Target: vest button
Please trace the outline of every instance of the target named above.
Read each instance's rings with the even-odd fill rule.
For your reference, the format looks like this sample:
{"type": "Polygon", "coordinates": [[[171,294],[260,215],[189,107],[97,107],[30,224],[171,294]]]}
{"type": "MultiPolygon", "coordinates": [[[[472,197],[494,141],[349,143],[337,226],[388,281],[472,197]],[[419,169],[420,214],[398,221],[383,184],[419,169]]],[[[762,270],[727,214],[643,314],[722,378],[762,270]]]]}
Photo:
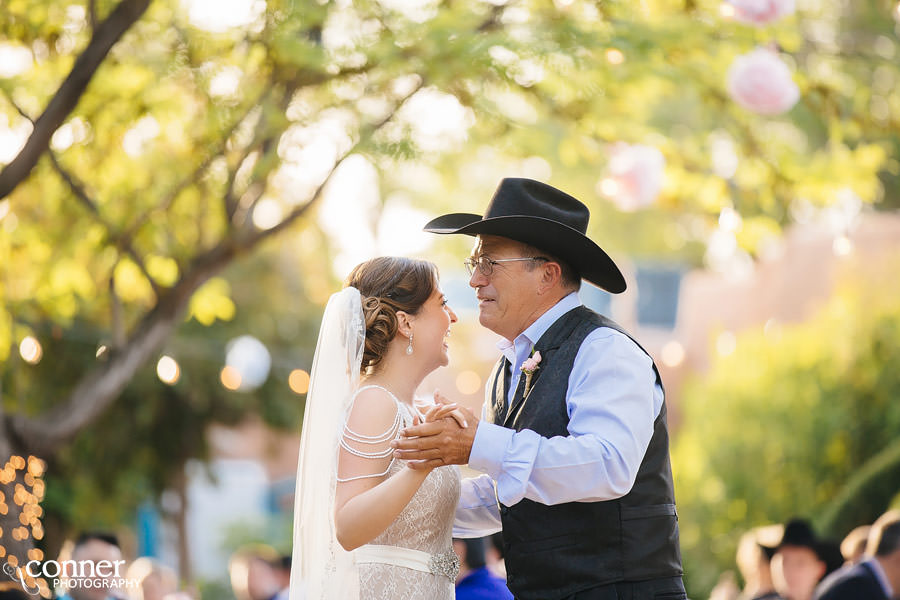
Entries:
{"type": "Polygon", "coordinates": [[[500,510],[501,515],[505,515],[508,514],[508,509],[506,506],[502,506],[501,505],[500,510]]]}

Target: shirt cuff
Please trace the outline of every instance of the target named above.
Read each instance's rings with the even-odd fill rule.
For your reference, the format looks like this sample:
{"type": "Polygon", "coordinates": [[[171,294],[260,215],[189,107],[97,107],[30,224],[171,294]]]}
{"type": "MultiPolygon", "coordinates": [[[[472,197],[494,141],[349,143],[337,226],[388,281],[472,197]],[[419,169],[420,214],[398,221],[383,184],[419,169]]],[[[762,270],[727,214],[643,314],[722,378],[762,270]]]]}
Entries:
{"type": "Polygon", "coordinates": [[[469,460],[469,467],[476,470],[486,473],[496,480],[502,470],[503,460],[515,431],[511,429],[482,421],[478,425],[469,460]]]}

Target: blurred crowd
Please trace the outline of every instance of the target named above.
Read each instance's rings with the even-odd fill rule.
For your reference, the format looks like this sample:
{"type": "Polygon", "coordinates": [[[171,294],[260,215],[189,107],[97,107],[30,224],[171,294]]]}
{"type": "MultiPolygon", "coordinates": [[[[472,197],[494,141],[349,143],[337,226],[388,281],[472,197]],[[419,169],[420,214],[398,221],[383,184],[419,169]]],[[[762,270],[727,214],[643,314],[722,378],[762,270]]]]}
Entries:
{"type": "MultiPolygon", "coordinates": [[[[200,593],[195,589],[187,589],[181,586],[175,570],[150,557],[141,557],[129,562],[125,561],[120,544],[115,535],[103,532],[87,532],[63,547],[55,562],[62,566],[69,562],[91,564],[95,569],[100,563],[114,565],[107,578],[98,574],[73,573],[71,577],[61,576],[53,597],[57,600],[200,600],[200,593]]],[[[253,544],[241,547],[230,556],[228,567],[229,583],[235,600],[289,600],[291,556],[279,554],[271,545],[253,544]]],[[[512,600],[512,596],[506,587],[502,535],[498,533],[491,537],[453,541],[453,548],[460,561],[460,571],[457,581],[457,598],[463,600],[512,600]]],[[[0,600],[32,600],[38,596],[29,595],[15,583],[7,581],[0,590],[0,600]]]]}
{"type": "MultiPolygon", "coordinates": [[[[709,600],[900,600],[900,510],[890,510],[872,524],[856,527],[840,542],[817,536],[809,520],[793,519],[786,524],[758,527],[745,533],[738,544],[735,562],[744,586],[741,590],[733,572],[724,573],[709,600]]],[[[141,557],[126,564],[118,540],[111,534],[93,532],[84,534],[63,548],[57,560],[61,565],[65,561],[122,564],[125,572],[119,574],[129,585],[117,586],[98,575],[73,582],[63,578],[57,590],[56,600],[199,600],[198,590],[181,588],[175,570],[151,558],[141,557]]],[[[458,600],[512,600],[513,596],[506,588],[502,533],[476,539],[454,539],[453,547],[461,564],[455,593],[458,600]]],[[[289,600],[291,557],[278,554],[270,545],[246,545],[232,554],[228,567],[231,590],[236,600],[289,600]]],[[[21,600],[34,597],[7,584],[0,592],[0,600],[21,600]]]]}
{"type": "Polygon", "coordinates": [[[732,571],[724,574],[710,596],[710,600],[892,600],[900,598],[900,510],[890,510],[870,525],[862,525],[854,529],[840,542],[817,536],[809,521],[795,518],[783,525],[773,525],[756,528],[742,535],[736,555],[736,565],[744,584],[741,590],[732,571]]]}

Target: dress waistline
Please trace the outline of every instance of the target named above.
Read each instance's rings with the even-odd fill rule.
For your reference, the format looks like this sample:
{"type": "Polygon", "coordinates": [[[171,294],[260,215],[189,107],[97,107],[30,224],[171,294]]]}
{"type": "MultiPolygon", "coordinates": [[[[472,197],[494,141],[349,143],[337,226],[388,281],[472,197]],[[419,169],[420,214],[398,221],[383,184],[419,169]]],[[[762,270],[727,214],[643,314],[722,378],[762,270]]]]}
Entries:
{"type": "Polygon", "coordinates": [[[433,574],[446,576],[451,582],[455,582],[460,566],[458,556],[450,549],[440,554],[432,554],[422,551],[394,546],[366,544],[358,548],[354,552],[356,564],[378,563],[388,564],[433,574]]]}

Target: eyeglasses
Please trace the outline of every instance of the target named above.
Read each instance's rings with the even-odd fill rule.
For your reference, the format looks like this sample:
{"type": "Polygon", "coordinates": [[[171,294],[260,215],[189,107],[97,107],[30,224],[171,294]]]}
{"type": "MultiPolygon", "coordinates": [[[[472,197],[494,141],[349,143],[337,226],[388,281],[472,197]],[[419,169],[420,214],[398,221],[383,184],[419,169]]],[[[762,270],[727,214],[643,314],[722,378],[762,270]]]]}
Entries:
{"type": "Polygon", "coordinates": [[[470,277],[474,274],[476,267],[481,274],[485,276],[491,276],[495,265],[506,262],[529,261],[546,261],[550,259],[543,257],[528,257],[501,259],[491,259],[485,256],[481,256],[476,258],[468,258],[463,262],[470,277]]]}

